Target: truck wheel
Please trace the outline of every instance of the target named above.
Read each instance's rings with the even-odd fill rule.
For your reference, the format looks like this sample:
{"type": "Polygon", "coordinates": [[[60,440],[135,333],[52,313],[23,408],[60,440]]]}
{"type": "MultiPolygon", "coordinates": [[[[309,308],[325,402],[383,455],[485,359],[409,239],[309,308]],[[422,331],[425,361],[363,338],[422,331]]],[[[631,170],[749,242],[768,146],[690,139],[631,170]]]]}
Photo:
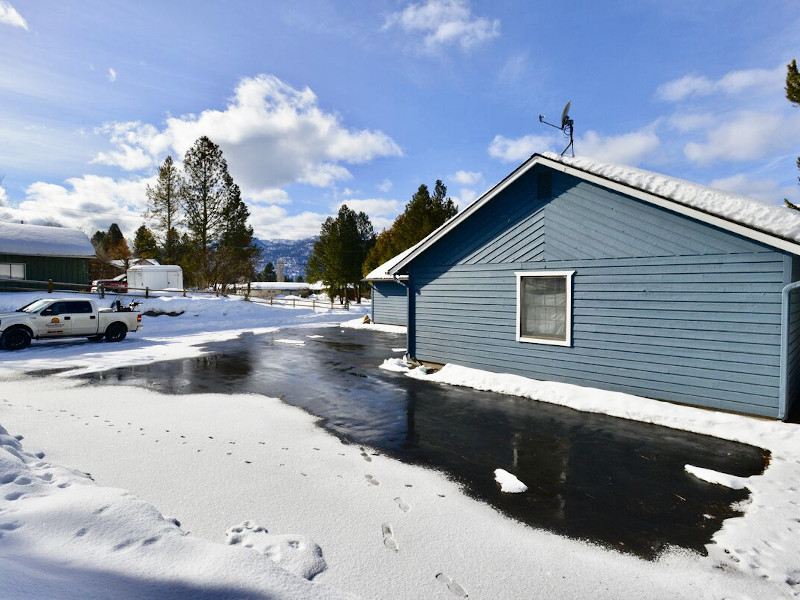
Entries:
{"type": "Polygon", "coordinates": [[[22,328],[14,328],[5,331],[0,339],[0,342],[5,349],[10,351],[23,349],[29,346],[31,342],[31,336],[29,332],[22,328]]]}
{"type": "Polygon", "coordinates": [[[127,332],[127,327],[122,323],[112,323],[107,329],[105,335],[105,339],[109,342],[119,342],[125,339],[127,332]]]}

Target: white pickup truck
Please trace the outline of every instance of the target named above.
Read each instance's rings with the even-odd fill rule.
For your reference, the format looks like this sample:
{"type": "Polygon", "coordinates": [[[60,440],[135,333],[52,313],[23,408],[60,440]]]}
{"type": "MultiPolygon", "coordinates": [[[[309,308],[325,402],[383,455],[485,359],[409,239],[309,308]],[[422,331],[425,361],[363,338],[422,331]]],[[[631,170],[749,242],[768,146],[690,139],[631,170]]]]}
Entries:
{"type": "Polygon", "coordinates": [[[125,307],[117,301],[111,308],[100,308],[94,299],[61,298],[38,299],[11,313],[0,313],[0,346],[8,350],[16,350],[26,348],[35,339],[70,337],[87,337],[93,341],[119,342],[123,340],[129,331],[134,332],[141,328],[141,313],[135,310],[138,302],[125,307]]]}

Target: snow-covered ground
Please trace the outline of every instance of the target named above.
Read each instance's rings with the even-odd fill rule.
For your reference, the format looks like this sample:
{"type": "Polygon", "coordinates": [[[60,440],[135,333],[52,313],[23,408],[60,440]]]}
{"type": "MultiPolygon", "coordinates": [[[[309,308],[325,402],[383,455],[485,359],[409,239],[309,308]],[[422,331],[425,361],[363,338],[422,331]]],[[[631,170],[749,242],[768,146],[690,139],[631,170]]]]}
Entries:
{"type": "MultiPolygon", "coordinates": [[[[797,426],[678,407],[594,390],[447,368],[437,374],[410,373],[443,383],[472,385],[596,409],[605,403],[638,418],[754,443],[772,450],[772,461],[764,475],[741,479],[689,468],[694,477],[749,488],[752,495],[744,517],[727,521],[704,557],[675,549],[653,563],[523,526],[465,495],[440,473],[404,464],[360,447],[346,445],[316,426],[314,417],[277,399],[243,394],[166,396],[134,387],[82,386],[62,373],[33,379],[22,372],[76,366],[82,372],[202,353],[197,344],[290,325],[337,323],[360,315],[264,306],[233,299],[148,299],[146,309],[185,313],[177,317],[143,317],[145,328],[119,344],[91,344],[82,340],[39,343],[22,352],[0,354],[0,424],[9,431],[0,433],[0,598],[338,598],[353,594],[365,598],[714,598],[782,598],[800,593],[800,495],[800,452],[792,442],[797,426]]],[[[26,303],[22,294],[0,296],[0,311],[26,303]]]]}

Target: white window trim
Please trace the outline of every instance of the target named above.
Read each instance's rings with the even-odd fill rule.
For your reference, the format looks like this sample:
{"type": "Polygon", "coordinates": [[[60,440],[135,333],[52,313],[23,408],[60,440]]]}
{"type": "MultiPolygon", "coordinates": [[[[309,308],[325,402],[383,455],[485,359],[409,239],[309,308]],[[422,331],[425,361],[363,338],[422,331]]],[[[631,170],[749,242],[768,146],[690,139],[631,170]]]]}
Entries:
{"type": "Polygon", "coordinates": [[[545,270],[541,271],[535,271],[515,272],[517,292],[516,313],[516,340],[519,342],[561,346],[566,346],[568,347],[572,345],[572,277],[576,271],[560,271],[545,270]],[[530,337],[521,335],[521,314],[522,294],[521,279],[524,277],[559,277],[557,276],[566,277],[566,340],[556,340],[541,338],[530,337]]]}

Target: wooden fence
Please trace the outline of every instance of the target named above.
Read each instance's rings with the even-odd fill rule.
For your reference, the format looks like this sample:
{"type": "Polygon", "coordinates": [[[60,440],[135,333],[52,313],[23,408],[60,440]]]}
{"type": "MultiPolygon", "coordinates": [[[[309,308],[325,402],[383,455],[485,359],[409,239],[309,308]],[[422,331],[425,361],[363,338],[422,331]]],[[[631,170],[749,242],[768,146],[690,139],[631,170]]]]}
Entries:
{"type": "Polygon", "coordinates": [[[251,297],[249,284],[238,286],[239,294],[237,294],[237,286],[232,286],[229,292],[224,294],[217,290],[203,291],[203,290],[134,288],[128,287],[126,292],[121,292],[115,287],[108,287],[101,285],[95,289],[84,284],[76,284],[63,282],[28,280],[11,280],[2,279],[0,283],[0,291],[41,291],[49,294],[60,292],[83,293],[95,295],[102,299],[109,295],[115,298],[126,296],[143,296],[147,298],[159,296],[206,297],[232,296],[241,295],[243,300],[266,305],[299,308],[342,310],[349,310],[349,302],[343,303],[313,298],[281,298],[275,297],[261,298],[251,297]]]}

